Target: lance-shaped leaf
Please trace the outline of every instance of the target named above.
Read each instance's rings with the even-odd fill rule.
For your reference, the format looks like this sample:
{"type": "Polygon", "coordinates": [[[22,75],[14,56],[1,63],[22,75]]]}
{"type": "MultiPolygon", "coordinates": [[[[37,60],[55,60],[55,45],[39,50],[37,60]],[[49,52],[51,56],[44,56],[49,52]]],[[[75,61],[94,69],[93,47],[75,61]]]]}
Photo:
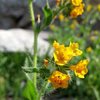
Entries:
{"type": "Polygon", "coordinates": [[[38,73],[39,72],[37,68],[29,67],[22,67],[23,71],[27,73],[38,73]]]}
{"type": "Polygon", "coordinates": [[[44,17],[43,23],[43,27],[41,28],[45,28],[46,27],[52,22],[53,16],[52,10],[50,9],[51,8],[46,5],[43,9],[44,17]]]}
{"type": "Polygon", "coordinates": [[[25,100],[27,99],[28,100],[36,100],[37,96],[37,93],[35,88],[32,82],[33,81],[28,80],[23,92],[23,97],[24,95],[25,100]]]}

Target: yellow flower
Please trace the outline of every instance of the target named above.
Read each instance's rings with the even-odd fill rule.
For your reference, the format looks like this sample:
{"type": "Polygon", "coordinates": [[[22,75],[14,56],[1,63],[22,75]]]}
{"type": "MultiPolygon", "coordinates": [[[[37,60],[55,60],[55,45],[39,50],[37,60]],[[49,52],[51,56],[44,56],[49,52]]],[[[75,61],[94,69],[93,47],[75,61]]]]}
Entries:
{"type": "Polygon", "coordinates": [[[64,45],[59,45],[59,42],[58,44],[55,40],[53,44],[54,49],[54,53],[53,56],[54,54],[54,59],[56,64],[62,66],[68,63],[72,58],[72,57],[81,55],[82,53],[83,52],[78,49],[78,44],[76,43],[71,43],[69,47],[65,47],[64,45]]]}
{"type": "Polygon", "coordinates": [[[91,46],[90,48],[89,46],[86,50],[87,52],[91,52],[92,50],[91,46]]]}
{"type": "Polygon", "coordinates": [[[52,30],[53,30],[57,28],[54,24],[52,24],[48,27],[52,30]]]}
{"type": "Polygon", "coordinates": [[[100,4],[99,5],[98,3],[97,8],[100,13],[100,4]]]}
{"type": "Polygon", "coordinates": [[[87,60],[81,60],[77,65],[73,65],[69,68],[73,71],[74,71],[75,75],[79,77],[80,78],[84,78],[84,75],[86,75],[88,71],[87,66],[89,61],[87,60]]]}
{"type": "Polygon", "coordinates": [[[73,23],[70,25],[70,28],[74,30],[76,27],[73,23]]]}
{"type": "Polygon", "coordinates": [[[79,48],[79,44],[77,43],[70,43],[70,47],[73,51],[73,56],[78,56],[82,54],[82,51],[77,48],[79,48]]]}
{"type": "Polygon", "coordinates": [[[92,5],[90,4],[89,4],[86,9],[88,13],[92,8],[92,5]]]}
{"type": "Polygon", "coordinates": [[[95,41],[96,40],[96,36],[93,36],[93,34],[90,38],[91,41],[95,41]]]}
{"type": "Polygon", "coordinates": [[[71,12],[70,11],[70,15],[72,18],[76,18],[76,17],[83,14],[84,10],[84,4],[83,3],[78,6],[73,8],[71,12]]]}
{"type": "Polygon", "coordinates": [[[70,28],[74,30],[77,26],[78,22],[75,20],[73,20],[73,22],[70,26],[70,28]]]}
{"type": "Polygon", "coordinates": [[[82,0],[71,0],[72,4],[75,6],[79,6],[82,2],[82,0]]]}
{"type": "Polygon", "coordinates": [[[63,14],[60,14],[58,17],[60,21],[64,21],[64,17],[65,18],[63,14]]]}
{"type": "Polygon", "coordinates": [[[95,30],[94,33],[96,35],[100,34],[99,33],[99,31],[95,30]]]}
{"type": "Polygon", "coordinates": [[[71,48],[67,47],[66,47],[63,45],[59,45],[59,44],[55,42],[54,45],[55,51],[53,55],[54,55],[54,59],[57,65],[63,66],[64,65],[68,63],[71,59],[73,55],[73,52],[71,48]]]}
{"type": "Polygon", "coordinates": [[[51,76],[50,76],[48,80],[50,81],[48,82],[52,82],[50,83],[54,86],[52,87],[59,88],[67,88],[68,86],[68,81],[70,80],[70,76],[59,71],[54,71],[51,76]]]}
{"type": "Polygon", "coordinates": [[[59,45],[59,43],[58,43],[55,41],[54,40],[53,46],[55,49],[54,53],[53,56],[54,54],[54,59],[57,65],[63,66],[64,65],[70,61],[73,55],[73,52],[71,48],[67,47],[66,47],[63,45],[59,45]]]}

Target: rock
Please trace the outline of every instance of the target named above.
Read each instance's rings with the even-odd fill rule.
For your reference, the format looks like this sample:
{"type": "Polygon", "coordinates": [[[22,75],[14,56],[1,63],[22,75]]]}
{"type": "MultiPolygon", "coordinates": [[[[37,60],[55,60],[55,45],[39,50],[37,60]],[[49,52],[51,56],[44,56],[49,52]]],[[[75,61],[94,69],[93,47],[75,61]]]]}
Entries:
{"type": "MultiPolygon", "coordinates": [[[[39,6],[40,7],[44,7],[46,4],[47,0],[34,0],[35,4],[39,6]]],[[[52,4],[52,6],[55,0],[48,0],[49,4],[52,4]]]]}
{"type": "Polygon", "coordinates": [[[4,16],[6,17],[3,16],[0,16],[0,29],[9,28],[11,28],[11,26],[14,27],[15,25],[15,23],[12,18],[8,17],[4,16]]]}
{"type": "MultiPolygon", "coordinates": [[[[5,29],[14,28],[18,27],[16,28],[28,28],[28,30],[31,26],[31,21],[29,11],[28,4],[28,0],[20,0],[22,1],[18,0],[0,0],[0,29],[5,29]]],[[[44,5],[45,7],[46,1],[47,0],[35,0],[34,2],[35,16],[37,16],[37,14],[41,14],[41,16],[43,16],[42,9],[41,9],[44,5]]],[[[54,0],[49,0],[50,2],[54,0]]]]}
{"type": "MultiPolygon", "coordinates": [[[[15,29],[11,29],[9,30],[0,30],[0,51],[7,52],[24,52],[28,51],[32,53],[33,47],[33,43],[34,37],[33,39],[34,35],[33,32],[31,30],[15,29]]],[[[38,40],[38,45],[39,55],[41,55],[45,54],[48,49],[49,45],[49,44],[45,39],[49,38],[48,37],[48,33],[44,32],[43,32],[41,33],[40,34],[38,40]]]]}
{"type": "Polygon", "coordinates": [[[17,27],[18,24],[25,14],[26,12],[27,14],[27,8],[28,10],[27,3],[28,5],[28,0],[20,0],[22,1],[18,0],[0,0],[0,25],[1,23],[0,28],[4,28],[7,29],[13,27],[11,28],[16,27],[17,27]],[[7,19],[9,20],[6,20],[7,19]],[[12,23],[14,24],[11,24],[12,23]]]}

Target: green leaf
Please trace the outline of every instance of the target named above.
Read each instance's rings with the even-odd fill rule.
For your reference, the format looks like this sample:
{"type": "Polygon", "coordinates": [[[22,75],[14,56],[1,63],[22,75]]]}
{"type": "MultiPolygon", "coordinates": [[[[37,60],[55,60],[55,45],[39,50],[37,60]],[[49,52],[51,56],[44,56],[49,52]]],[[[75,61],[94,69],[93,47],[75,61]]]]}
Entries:
{"type": "Polygon", "coordinates": [[[27,57],[25,60],[25,64],[24,65],[25,67],[29,66],[29,61],[27,57]]]}
{"type": "Polygon", "coordinates": [[[23,92],[23,96],[25,99],[32,100],[36,100],[37,96],[37,93],[35,89],[34,84],[33,85],[32,81],[28,80],[28,81],[25,88],[23,92]]]}
{"type": "Polygon", "coordinates": [[[37,68],[29,67],[22,67],[23,71],[25,71],[27,73],[35,73],[33,72],[38,73],[39,72],[37,68]]]}
{"type": "Polygon", "coordinates": [[[39,72],[40,72],[40,76],[44,79],[48,78],[50,75],[50,70],[45,68],[41,68],[39,72]]]}
{"type": "Polygon", "coordinates": [[[28,59],[27,57],[25,60],[25,63],[23,67],[22,65],[22,70],[27,73],[35,73],[33,72],[38,73],[38,69],[33,67],[29,67],[31,66],[30,63],[32,63],[31,58],[28,59]],[[29,62],[29,60],[30,60],[30,61],[29,62]]]}
{"type": "Polygon", "coordinates": [[[100,100],[99,92],[93,85],[92,88],[97,100],[100,100]]]}
{"type": "Polygon", "coordinates": [[[46,5],[43,9],[44,16],[43,27],[44,29],[46,27],[52,22],[53,16],[52,10],[46,5]]]}

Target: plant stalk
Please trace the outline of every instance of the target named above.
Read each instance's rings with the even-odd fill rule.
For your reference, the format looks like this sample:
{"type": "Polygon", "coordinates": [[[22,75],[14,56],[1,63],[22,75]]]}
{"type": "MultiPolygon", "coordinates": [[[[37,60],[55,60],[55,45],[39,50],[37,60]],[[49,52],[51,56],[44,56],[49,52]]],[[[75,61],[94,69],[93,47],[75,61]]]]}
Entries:
{"type": "MultiPolygon", "coordinates": [[[[33,44],[34,52],[33,50],[34,55],[33,62],[33,67],[36,68],[37,68],[37,46],[38,38],[38,34],[39,33],[35,32],[35,18],[34,14],[33,1],[35,0],[29,0],[29,7],[30,13],[32,24],[32,28],[34,32],[34,44],[33,42],[34,46],[33,44]]],[[[36,94],[37,92],[36,96],[38,95],[37,84],[37,73],[33,73],[33,83],[35,88],[36,94]]],[[[38,97],[36,97],[36,98],[37,98],[38,97]]]]}

